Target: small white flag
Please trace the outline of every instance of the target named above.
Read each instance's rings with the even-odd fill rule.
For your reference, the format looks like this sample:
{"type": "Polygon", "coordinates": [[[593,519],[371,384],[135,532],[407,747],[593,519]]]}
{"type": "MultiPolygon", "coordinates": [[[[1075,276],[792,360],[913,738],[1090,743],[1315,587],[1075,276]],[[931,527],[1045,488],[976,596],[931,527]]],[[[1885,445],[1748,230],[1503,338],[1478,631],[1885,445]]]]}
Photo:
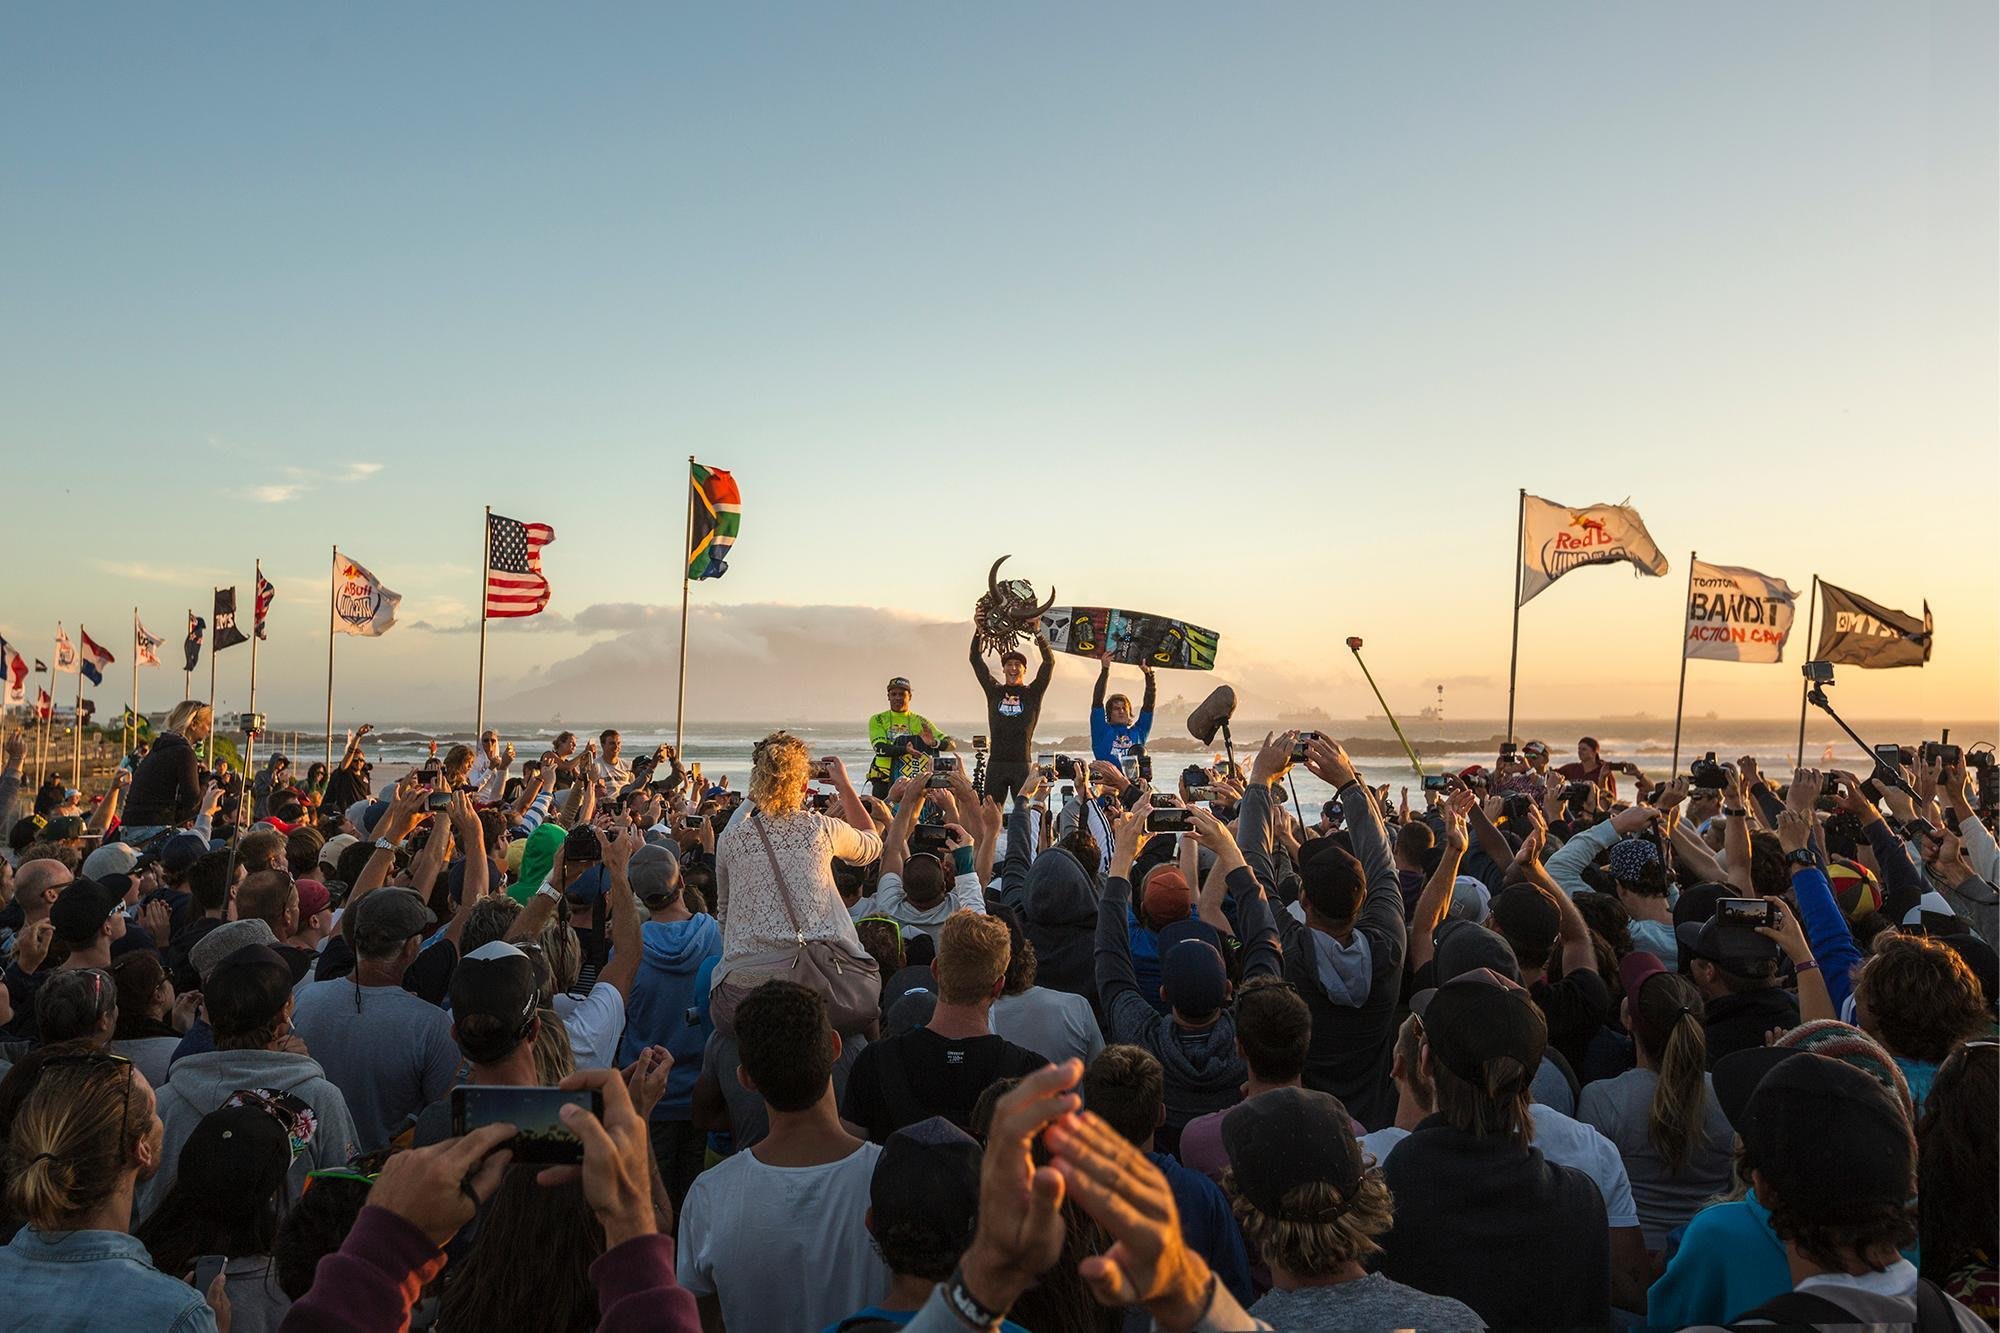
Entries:
{"type": "Polygon", "coordinates": [[[79,671],[79,657],[75,645],[59,622],[54,648],[54,671],[73,673],[79,671]]]}
{"type": "Polygon", "coordinates": [[[134,623],[136,650],[135,664],[139,667],[157,667],[161,665],[156,651],[163,641],[145,629],[136,618],[134,623]]]}
{"type": "Polygon", "coordinates": [[[1693,563],[1683,655],[1688,658],[1775,664],[1782,660],[1783,649],[1794,620],[1796,592],[1784,582],[1746,568],[1715,565],[1697,560],[1693,563]]]}
{"type": "Polygon", "coordinates": [[[1520,554],[1522,565],[1518,602],[1524,605],[1569,571],[1582,566],[1623,562],[1634,564],[1642,573],[1655,576],[1666,574],[1669,563],[1656,546],[1636,511],[1626,505],[1596,505],[1580,509],[1569,508],[1529,495],[1523,501],[1523,545],[1520,554]]]}
{"type": "Polygon", "coordinates": [[[363,636],[380,636],[395,623],[395,615],[401,599],[400,595],[388,589],[365,567],[345,556],[336,557],[333,573],[334,587],[334,626],[337,632],[363,636]]]}

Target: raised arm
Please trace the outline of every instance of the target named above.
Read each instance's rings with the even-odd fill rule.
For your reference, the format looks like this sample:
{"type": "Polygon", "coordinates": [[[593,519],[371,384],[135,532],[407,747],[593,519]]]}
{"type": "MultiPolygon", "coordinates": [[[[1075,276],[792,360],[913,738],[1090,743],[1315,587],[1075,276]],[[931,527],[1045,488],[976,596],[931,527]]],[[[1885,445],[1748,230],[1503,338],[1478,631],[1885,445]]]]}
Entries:
{"type": "MultiPolygon", "coordinates": [[[[872,837],[877,837],[872,818],[852,784],[842,760],[835,755],[821,758],[820,765],[825,777],[835,788],[841,807],[842,817],[849,826],[872,837]]],[[[873,858],[872,854],[861,859],[865,861],[873,858]]],[[[843,855],[842,859],[854,859],[843,855]]]]}
{"type": "Polygon", "coordinates": [[[1093,716],[1102,716],[1109,675],[1110,660],[1108,652],[1100,654],[1100,669],[1093,689],[1092,706],[1093,716]]]}
{"type": "MultiPolygon", "coordinates": [[[[1237,898],[1244,939],[1243,977],[1246,981],[1257,975],[1278,975],[1283,959],[1276,920],[1262,886],[1248,867],[1229,830],[1204,809],[1192,809],[1197,838],[1215,854],[1211,876],[1220,876],[1237,898]]],[[[1143,815],[1129,816],[1143,821],[1143,815]]]]}
{"type": "Polygon", "coordinates": [[[1378,947],[1386,941],[1395,951],[1394,968],[1399,971],[1407,940],[1400,887],[1381,817],[1371,792],[1359,781],[1349,756],[1338,743],[1321,734],[1311,742],[1306,763],[1309,770],[1334,787],[1342,804],[1345,826],[1349,833],[1350,845],[1366,876],[1366,894],[1357,917],[1357,925],[1378,935],[1378,947]]]}
{"type": "MultiPolygon", "coordinates": [[[[1793,892],[1803,926],[1836,1015],[1852,993],[1852,974],[1863,958],[1824,873],[1817,865],[1788,864],[1793,892]]],[[[1779,817],[1778,839],[1788,855],[1807,846],[1813,833],[1812,817],[1795,808],[1787,808],[1779,817]]]]}
{"type": "Polygon", "coordinates": [[[86,827],[88,833],[102,834],[116,815],[122,798],[132,779],[132,771],[121,766],[114,770],[107,783],[106,790],[94,809],[86,827]]]}
{"type": "Polygon", "coordinates": [[[1129,875],[1143,834],[1144,817],[1139,813],[1120,811],[1113,823],[1113,848],[1108,872],[1101,889],[1095,951],[1095,973],[1099,1003],[1106,1020],[1106,1035],[1122,1042],[1149,1025],[1156,1013],[1139,992],[1130,952],[1127,918],[1132,889],[1129,875]]]}
{"type": "Polygon", "coordinates": [[[1046,634],[1038,632],[1035,641],[1040,657],[1040,665],[1029,687],[1030,695],[1039,700],[1051,680],[1054,657],[1052,649],[1046,634]]]}
{"type": "Polygon", "coordinates": [[[612,822],[602,843],[602,860],[609,882],[603,901],[610,916],[611,957],[598,974],[598,981],[615,987],[622,997],[629,998],[643,952],[642,924],[643,912],[629,885],[629,860],[642,839],[630,820],[621,817],[612,822]]]}
{"type": "Polygon", "coordinates": [[[1587,891],[1589,886],[1581,873],[1623,836],[1643,830],[1658,813],[1647,807],[1632,806],[1574,835],[1546,861],[1546,872],[1567,895],[1587,891]]]}
{"type": "Polygon", "coordinates": [[[1002,865],[1002,901],[1018,909],[1022,903],[1029,874],[1036,852],[1035,810],[1031,803],[1030,793],[1039,789],[1041,780],[1038,773],[1031,770],[1027,783],[1018,795],[1006,817],[1007,849],[1002,865]]]}
{"type": "Polygon", "coordinates": [[[889,792],[894,813],[883,839],[881,862],[881,875],[901,875],[907,854],[909,832],[925,805],[925,791],[922,777],[897,780],[889,792]]]}
{"type": "Polygon", "coordinates": [[[983,656],[978,635],[976,630],[971,638],[970,649],[970,663],[976,678],[983,688],[989,691],[1000,683],[993,676],[983,656]]]}
{"type": "MultiPolygon", "coordinates": [[[[1438,863],[1415,903],[1409,927],[1408,964],[1414,972],[1433,958],[1435,932],[1448,913],[1459,866],[1469,842],[1466,814],[1479,806],[1476,794],[1467,791],[1456,791],[1443,809],[1444,839],[1438,863]]],[[[1537,830],[1531,837],[1539,837],[1537,830]]]]}
{"type": "Polygon", "coordinates": [[[1150,719],[1155,707],[1157,687],[1157,675],[1150,663],[1142,663],[1141,668],[1145,682],[1138,723],[1141,730],[1145,730],[1146,720],[1150,719]]]}
{"type": "Polygon", "coordinates": [[[1288,731],[1279,735],[1268,734],[1253,759],[1248,782],[1238,808],[1236,840],[1244,861],[1267,892],[1276,892],[1276,869],[1274,855],[1274,818],[1272,784],[1281,780],[1289,765],[1295,733],[1288,731]]]}

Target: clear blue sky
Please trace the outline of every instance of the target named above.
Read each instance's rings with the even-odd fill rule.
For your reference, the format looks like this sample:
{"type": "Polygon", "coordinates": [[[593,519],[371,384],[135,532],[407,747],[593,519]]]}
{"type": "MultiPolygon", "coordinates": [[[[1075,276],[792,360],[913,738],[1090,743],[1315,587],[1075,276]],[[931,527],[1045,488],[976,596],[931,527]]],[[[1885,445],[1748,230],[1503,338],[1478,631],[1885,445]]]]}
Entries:
{"type": "MultiPolygon", "coordinates": [[[[1854,684],[1862,711],[1992,714],[2000,620],[1997,566],[1995,20],[1991,4],[1811,3],[1727,4],[539,6],[12,5],[0,21],[0,450],[10,462],[9,578],[0,629],[30,649],[82,618],[122,659],[105,692],[123,696],[129,607],[177,641],[185,609],[262,558],[281,590],[265,678],[269,710],[311,716],[323,672],[326,556],[336,540],[406,593],[406,620],[462,623],[476,597],[479,506],[555,524],[556,611],[677,599],[683,459],[692,452],[739,475],[747,509],[738,560],[707,601],[865,604],[962,616],[994,554],[1074,598],[1176,613],[1220,628],[1237,659],[1327,681],[1329,709],[1361,711],[1339,640],[1367,633],[1376,672],[1414,703],[1449,678],[1467,710],[1499,711],[1516,486],[1574,504],[1632,497],[1675,566],[1661,581],[1587,570],[1524,611],[1524,704],[1670,711],[1686,552],[1807,583],[1814,571],[1899,606],[1930,598],[1941,626],[1934,665],[1854,684]]],[[[470,699],[471,640],[407,627],[343,651],[343,679],[392,708],[470,699]]],[[[1784,668],[1703,667],[1703,706],[1783,713],[1796,700],[1796,641],[1784,668]]],[[[494,674],[526,678],[593,636],[498,634],[494,674]]]]}

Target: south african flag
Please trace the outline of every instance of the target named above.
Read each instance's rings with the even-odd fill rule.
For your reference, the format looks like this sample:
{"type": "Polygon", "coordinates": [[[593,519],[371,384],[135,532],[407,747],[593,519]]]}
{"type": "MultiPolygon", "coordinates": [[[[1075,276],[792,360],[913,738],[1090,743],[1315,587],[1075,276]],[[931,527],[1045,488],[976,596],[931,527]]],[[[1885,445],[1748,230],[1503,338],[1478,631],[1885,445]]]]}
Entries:
{"type": "Polygon", "coordinates": [[[692,580],[719,578],[727,572],[726,558],[738,534],[740,523],[740,497],[737,485],[729,472],[691,462],[689,545],[686,577],[692,580]]]}

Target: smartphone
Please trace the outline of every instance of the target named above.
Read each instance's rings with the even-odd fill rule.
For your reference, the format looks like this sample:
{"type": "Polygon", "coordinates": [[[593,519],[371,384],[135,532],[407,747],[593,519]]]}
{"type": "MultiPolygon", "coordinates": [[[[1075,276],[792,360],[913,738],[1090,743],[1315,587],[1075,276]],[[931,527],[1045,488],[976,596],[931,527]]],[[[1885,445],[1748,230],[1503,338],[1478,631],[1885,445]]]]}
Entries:
{"type": "Polygon", "coordinates": [[[960,761],[957,755],[949,753],[940,753],[935,757],[934,772],[941,774],[956,772],[960,769],[960,761]]]}
{"type": "Polygon", "coordinates": [[[415,776],[422,785],[434,785],[440,777],[440,769],[432,765],[427,765],[418,769],[415,776]]]}
{"type": "Polygon", "coordinates": [[[699,780],[702,775],[702,765],[699,761],[686,764],[686,770],[694,779],[699,780]]]}
{"type": "Polygon", "coordinates": [[[1060,799],[1066,802],[1070,800],[1074,797],[1075,791],[1073,784],[1069,783],[1064,783],[1059,786],[1058,792],[1060,799]]]}
{"type": "Polygon", "coordinates": [[[1217,789],[1212,786],[1190,787],[1188,793],[1190,801],[1211,802],[1217,799],[1217,789]]]}
{"type": "Polygon", "coordinates": [[[1145,818],[1145,829],[1147,833],[1184,833],[1193,831],[1194,824],[1190,810],[1177,806],[1153,807],[1147,811],[1145,818]]]}
{"type": "Polygon", "coordinates": [[[681,825],[684,829],[697,830],[703,827],[706,818],[698,814],[683,816],[681,825]]]}
{"type": "Polygon", "coordinates": [[[1504,742],[1499,749],[1499,758],[1505,760],[1513,758],[1517,752],[1517,745],[1512,742],[1504,742]]]}
{"type": "Polygon", "coordinates": [[[950,773],[939,771],[930,775],[925,784],[926,789],[950,789],[952,785],[950,773]]]}
{"type": "Polygon", "coordinates": [[[593,1089],[570,1091],[558,1088],[490,1085],[462,1085],[451,1089],[452,1130],[455,1137],[492,1123],[512,1124],[519,1132],[510,1144],[516,1164],[580,1164],[583,1155],[581,1142],[563,1125],[557,1114],[563,1105],[577,1105],[602,1118],[602,1094],[593,1089]]]}
{"type": "Polygon", "coordinates": [[[1302,731],[1297,734],[1291,752],[1290,759],[1291,763],[1304,763],[1308,757],[1310,744],[1319,738],[1320,733],[1316,731],[1302,731]]]}
{"type": "Polygon", "coordinates": [[[1053,770],[1056,758],[1053,753],[1044,752],[1037,755],[1036,766],[1044,770],[1053,770]]]}
{"type": "Polygon", "coordinates": [[[949,837],[948,831],[940,824],[918,824],[910,832],[910,847],[913,852],[942,856],[949,837]]]}
{"type": "Polygon", "coordinates": [[[1753,927],[1776,927],[1778,920],[1777,905],[1770,900],[1758,898],[1720,898],[1716,902],[1715,919],[1719,924],[1753,927]]]}
{"type": "Polygon", "coordinates": [[[205,1294],[216,1277],[221,1274],[227,1261],[226,1256],[218,1254],[206,1254],[195,1257],[193,1268],[193,1287],[196,1292],[205,1294]]]}
{"type": "Polygon", "coordinates": [[[1422,779],[1422,791],[1427,792],[1445,792],[1449,790],[1449,776],[1442,774],[1425,774],[1422,779]]]}
{"type": "Polygon", "coordinates": [[[1154,792],[1148,797],[1150,806],[1154,808],[1166,808],[1178,806],[1178,802],[1171,794],[1162,792],[1154,792]]]}
{"type": "Polygon", "coordinates": [[[1128,781],[1136,783],[1142,780],[1142,766],[1140,758],[1127,756],[1122,762],[1121,766],[1128,781]]]}

